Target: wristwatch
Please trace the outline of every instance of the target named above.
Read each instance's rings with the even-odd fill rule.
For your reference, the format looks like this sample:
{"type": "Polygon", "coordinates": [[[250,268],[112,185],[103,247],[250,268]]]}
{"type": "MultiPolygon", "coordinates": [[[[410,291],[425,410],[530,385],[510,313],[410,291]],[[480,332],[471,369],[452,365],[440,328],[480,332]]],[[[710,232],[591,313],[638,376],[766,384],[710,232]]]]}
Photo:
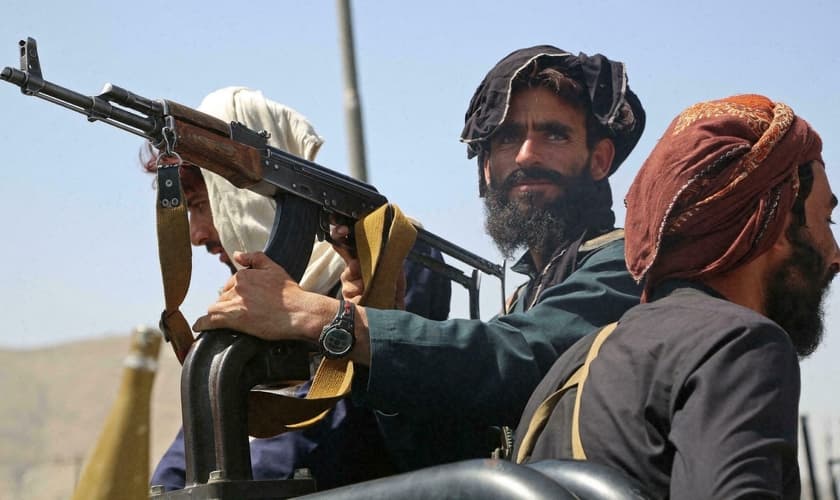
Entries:
{"type": "Polygon", "coordinates": [[[333,321],[324,327],[318,341],[321,352],[329,359],[336,359],[344,357],[350,353],[356,341],[354,333],[355,317],[355,305],[351,302],[347,302],[342,298],[340,301],[338,311],[333,321]]]}

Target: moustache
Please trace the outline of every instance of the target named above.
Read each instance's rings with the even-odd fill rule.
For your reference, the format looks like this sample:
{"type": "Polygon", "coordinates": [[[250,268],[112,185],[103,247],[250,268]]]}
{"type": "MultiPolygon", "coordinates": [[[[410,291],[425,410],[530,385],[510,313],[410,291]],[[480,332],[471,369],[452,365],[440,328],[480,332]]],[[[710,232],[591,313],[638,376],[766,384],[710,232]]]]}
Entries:
{"type": "Polygon", "coordinates": [[[209,241],[205,243],[206,252],[213,254],[221,252],[216,252],[217,250],[222,251],[224,251],[223,247],[219,241],[209,241]]]}
{"type": "Polygon", "coordinates": [[[518,169],[511,173],[507,177],[503,182],[501,188],[506,191],[527,180],[546,180],[564,188],[568,183],[568,179],[564,176],[556,171],[537,167],[527,167],[518,169]]]}

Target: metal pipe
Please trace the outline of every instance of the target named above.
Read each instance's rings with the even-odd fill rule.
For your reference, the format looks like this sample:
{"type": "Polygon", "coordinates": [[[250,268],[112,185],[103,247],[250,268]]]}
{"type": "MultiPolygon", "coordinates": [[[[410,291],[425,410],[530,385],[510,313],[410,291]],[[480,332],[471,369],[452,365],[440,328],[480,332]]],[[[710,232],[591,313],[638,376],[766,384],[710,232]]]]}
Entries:
{"type": "Polygon", "coordinates": [[[352,21],[349,0],[337,0],[337,13],[338,17],[344,84],[344,97],[345,119],[348,135],[349,168],[352,176],[362,181],[367,182],[366,161],[360,100],[357,88],[357,81],[352,21]]]}
{"type": "Polygon", "coordinates": [[[814,500],[819,500],[820,496],[818,491],[816,477],[815,478],[816,472],[813,463],[807,420],[807,416],[803,415],[800,418],[803,438],[804,450],[806,457],[811,489],[811,498],[814,500]]]}

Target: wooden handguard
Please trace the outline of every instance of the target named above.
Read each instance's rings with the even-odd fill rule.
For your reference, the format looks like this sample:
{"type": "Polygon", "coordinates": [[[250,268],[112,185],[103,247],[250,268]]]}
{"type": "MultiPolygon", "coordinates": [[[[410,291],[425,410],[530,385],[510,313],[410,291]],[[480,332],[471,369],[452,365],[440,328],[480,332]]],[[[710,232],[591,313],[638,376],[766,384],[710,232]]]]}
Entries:
{"type": "Polygon", "coordinates": [[[233,141],[230,137],[230,125],[221,120],[171,101],[167,101],[170,113],[175,120],[176,143],[174,149],[179,153],[183,160],[220,175],[239,188],[247,188],[259,183],[262,178],[261,153],[258,149],[233,141]]]}

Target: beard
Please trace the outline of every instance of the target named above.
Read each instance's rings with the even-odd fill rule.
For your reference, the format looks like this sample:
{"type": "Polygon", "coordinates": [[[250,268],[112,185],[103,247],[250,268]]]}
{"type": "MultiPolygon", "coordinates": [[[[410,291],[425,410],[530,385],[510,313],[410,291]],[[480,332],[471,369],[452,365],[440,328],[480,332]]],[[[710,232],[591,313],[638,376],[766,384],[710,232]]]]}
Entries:
{"type": "Polygon", "coordinates": [[[811,243],[802,226],[791,226],[786,234],[793,247],[792,255],[784,261],[771,277],[765,302],[765,308],[768,317],[782,327],[788,334],[799,356],[803,358],[813,353],[820,343],[824,332],[823,302],[834,273],[827,270],[825,260],[819,252],[811,243]]]}
{"type": "Polygon", "coordinates": [[[220,261],[228,268],[232,275],[236,273],[237,269],[230,260],[230,257],[226,253],[223,247],[219,241],[214,240],[208,241],[204,245],[208,254],[213,255],[220,255],[220,261]]]}
{"type": "Polygon", "coordinates": [[[596,182],[592,179],[589,166],[591,161],[587,158],[580,175],[573,177],[564,176],[553,170],[540,167],[529,167],[516,170],[500,183],[495,180],[488,185],[485,197],[485,228],[504,257],[509,260],[517,250],[523,249],[536,251],[550,256],[556,246],[571,237],[577,237],[589,218],[598,213],[603,200],[596,182]],[[531,192],[526,192],[511,199],[509,195],[511,188],[524,179],[546,180],[552,182],[561,188],[561,194],[552,200],[544,200],[541,195],[531,192]]]}

